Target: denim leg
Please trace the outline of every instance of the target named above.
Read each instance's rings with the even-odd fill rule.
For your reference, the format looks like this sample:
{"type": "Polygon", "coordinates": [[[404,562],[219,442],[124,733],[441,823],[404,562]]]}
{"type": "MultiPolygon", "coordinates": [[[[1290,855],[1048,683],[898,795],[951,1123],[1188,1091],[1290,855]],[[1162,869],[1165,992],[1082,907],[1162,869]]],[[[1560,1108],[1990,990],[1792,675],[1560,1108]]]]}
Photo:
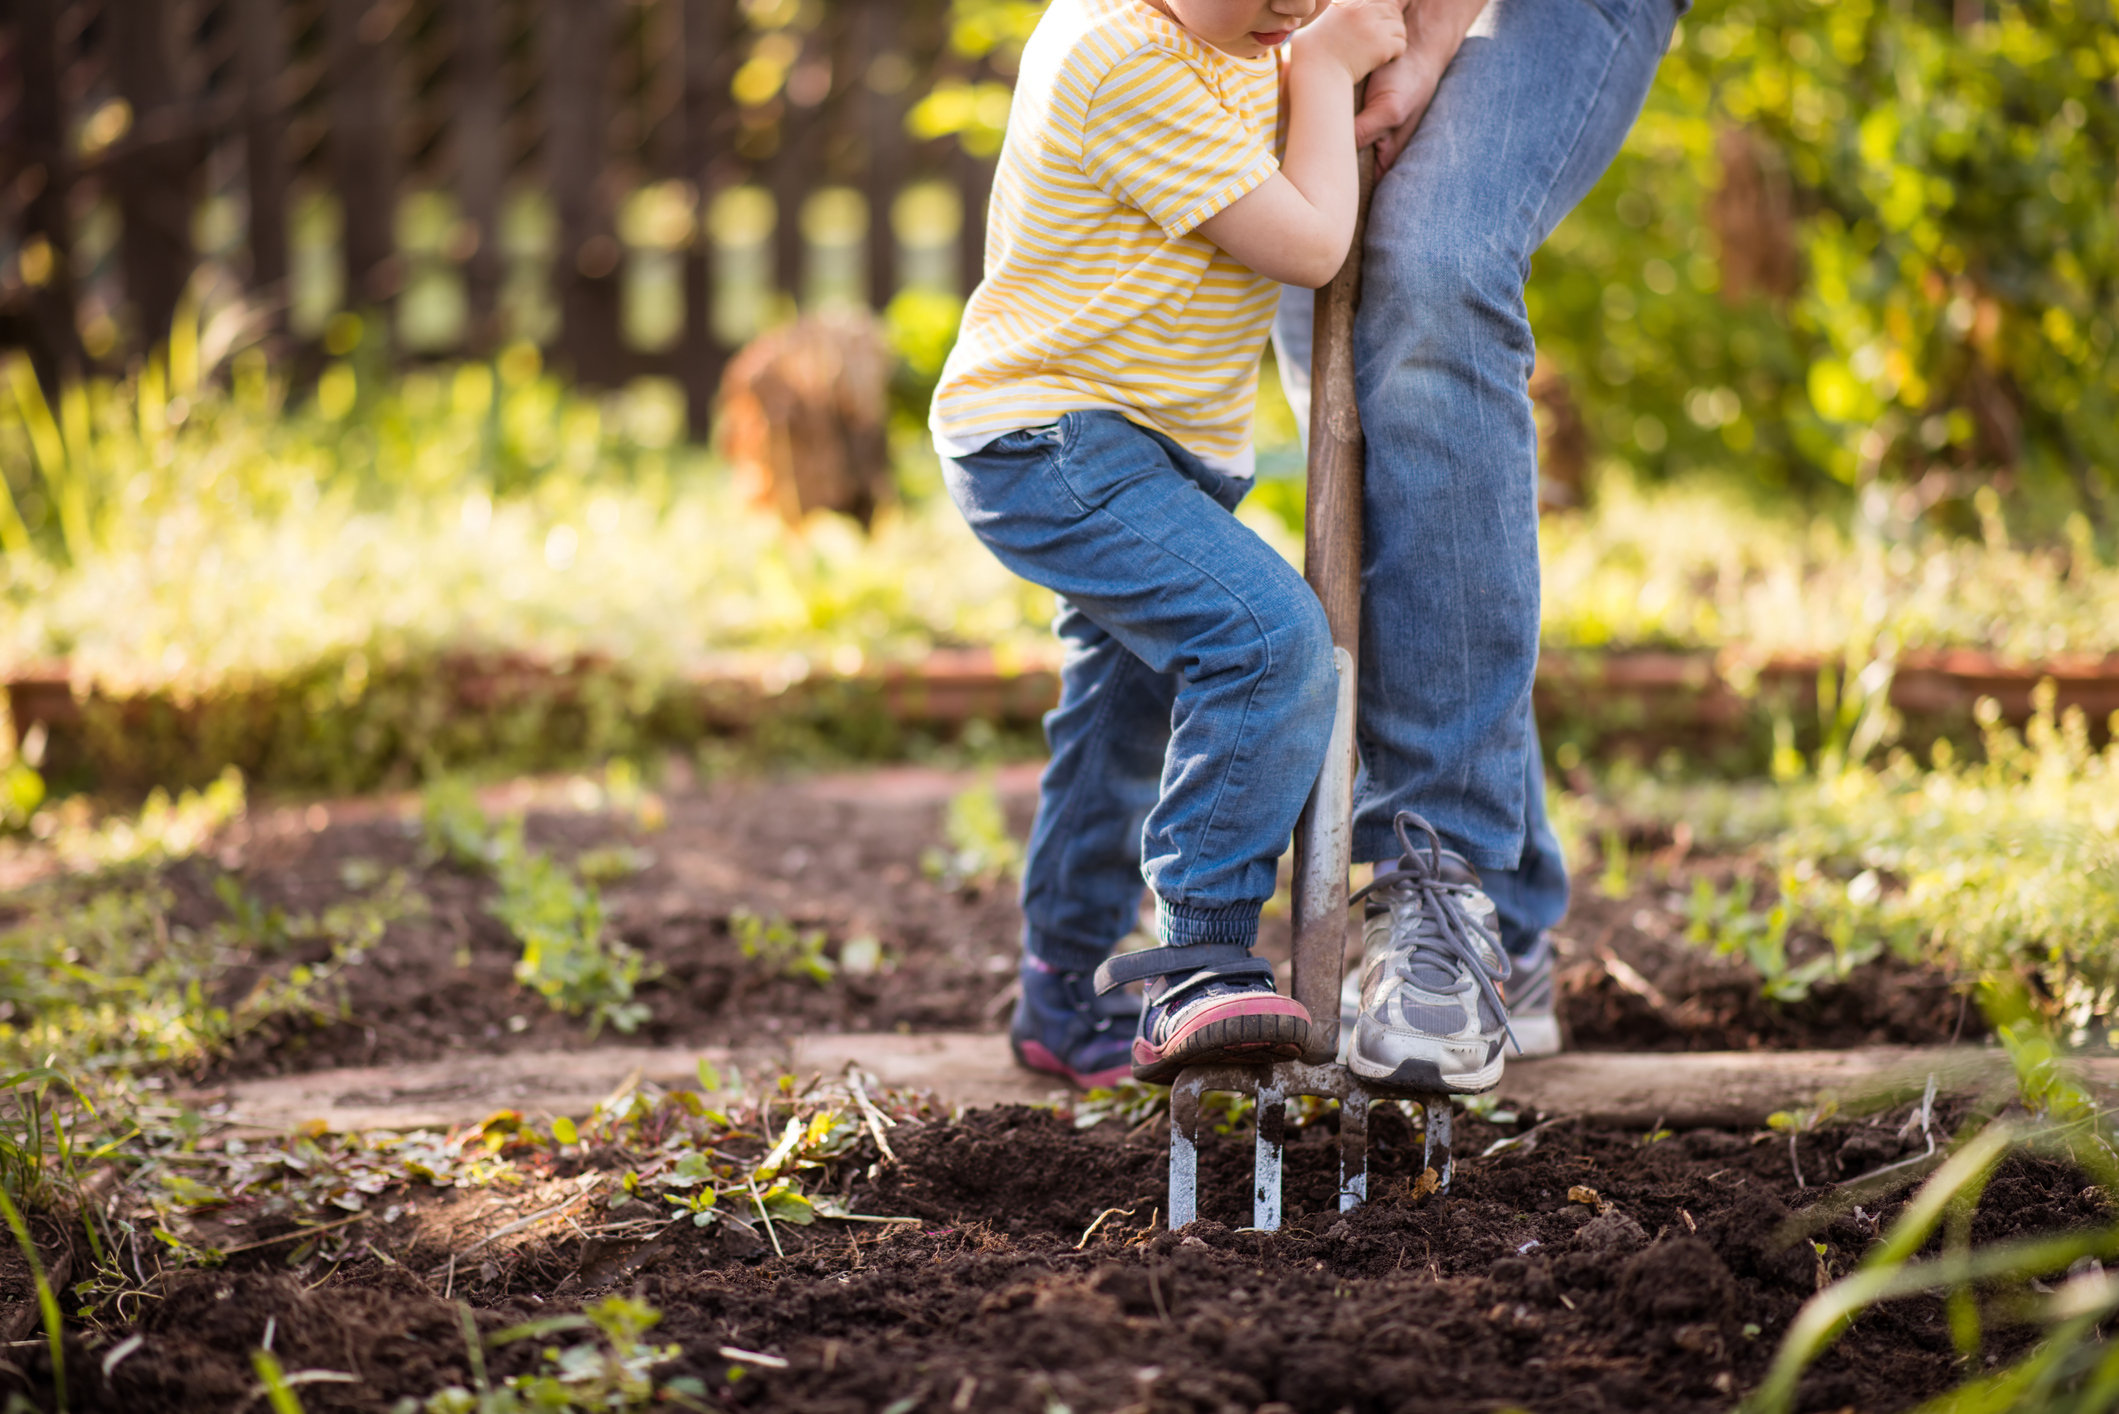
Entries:
{"type": "Polygon", "coordinates": [[[1062,971],[1085,972],[1097,967],[1135,925],[1142,890],[1141,847],[1144,823],[1158,798],[1176,688],[1175,675],[1155,672],[1072,603],[1062,598],[1053,627],[1063,647],[1060,704],[1043,719],[1050,758],[1040,780],[1040,802],[1027,853],[1022,890],[1025,950],[1029,955],[1062,971]]]}
{"type": "MultiPolygon", "coordinates": [[[[1174,677],[1157,798],[1142,826],[1142,874],[1158,899],[1159,934],[1167,943],[1253,942],[1260,908],[1273,892],[1277,862],[1320,767],[1329,737],[1336,677],[1323,609],[1295,569],[1229,513],[1245,486],[1205,466],[1165,439],[1110,413],[1070,413],[1054,428],[1009,434],[979,453],[944,462],[945,482],[975,533],[1012,571],[1048,587],[1153,673],[1174,677]]],[[[1098,752],[1087,744],[1070,770],[1095,770],[1098,752]]]]}
{"type": "MultiPolygon", "coordinates": [[[[1377,187],[1366,240],[1363,296],[1354,331],[1357,396],[1368,445],[1355,859],[1378,860],[1397,853],[1390,822],[1400,808],[1419,811],[1487,876],[1519,866],[1533,808],[1525,796],[1534,737],[1527,724],[1539,626],[1535,429],[1527,385],[1535,350],[1522,296],[1532,253],[1607,167],[1637,115],[1677,14],[1671,0],[1490,0],[1445,76],[1411,144],[1377,187]]],[[[1307,301],[1288,296],[1276,336],[1290,366],[1305,369],[1307,301]]]]}
{"type": "Polygon", "coordinates": [[[1558,923],[1566,912],[1571,891],[1564,858],[1547,814],[1541,752],[1534,717],[1526,726],[1529,738],[1524,777],[1526,832],[1521,860],[1515,870],[1489,869],[1480,872],[1484,890],[1494,902],[1503,946],[1510,954],[1520,955],[1531,947],[1540,932],[1558,923]]]}

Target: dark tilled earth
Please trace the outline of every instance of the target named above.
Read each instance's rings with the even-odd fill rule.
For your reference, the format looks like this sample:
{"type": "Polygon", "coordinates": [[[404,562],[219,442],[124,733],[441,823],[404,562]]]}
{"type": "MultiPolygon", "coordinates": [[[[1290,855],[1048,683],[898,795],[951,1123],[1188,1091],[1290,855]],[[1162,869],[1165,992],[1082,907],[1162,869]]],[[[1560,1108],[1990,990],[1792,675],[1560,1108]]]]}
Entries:
{"type": "MultiPolygon", "coordinates": [[[[638,994],[650,1016],[631,1039],[658,1044],[740,1044],[792,1031],[979,1030],[1006,1025],[1021,918],[1009,882],[990,879],[946,887],[922,867],[941,842],[947,801],[976,777],[910,767],[778,782],[751,779],[669,790],[666,826],[646,833],[617,813],[545,808],[527,814],[528,840],[564,858],[611,845],[633,845],[653,859],[645,871],[603,887],[610,929],[648,959],[651,975],[638,994]],[[742,954],[729,918],[739,910],[825,932],[827,956],[838,957],[849,938],[872,937],[882,945],[882,969],[823,985],[775,974],[742,954]]],[[[593,1043],[580,1021],[553,1013],[512,976],[520,948],[489,911],[490,881],[426,859],[411,801],[391,809],[365,805],[259,812],[216,860],[194,861],[166,872],[181,918],[203,925],[224,912],[210,885],[226,866],[262,904],[301,914],[350,897],[347,871],[405,869],[429,909],[394,923],[360,966],[343,971],[344,1007],[328,1019],[279,1019],[246,1036],[216,1068],[223,1077],[444,1057],[451,1052],[573,1049],[593,1043]]],[[[1725,883],[1742,861],[1691,856],[1649,869],[1624,898],[1606,898],[1585,882],[1560,933],[1563,1007],[1576,1049],[1684,1051],[1938,1043],[1981,1036],[1985,1025],[1953,977],[1887,955],[1791,1004],[1766,1000],[1749,965],[1685,940],[1684,898],[1700,875],[1725,883]]],[[[1034,767],[1007,767],[997,780],[1012,832],[1026,836],[1034,803],[1034,767]]],[[[321,960],[322,946],[235,969],[221,990],[232,1001],[270,973],[321,960]]],[[[1266,916],[1260,950],[1285,965],[1289,937],[1284,905],[1266,916]]],[[[1797,962],[1824,944],[1798,934],[1790,946],[1797,962]]]]}
{"type": "MultiPolygon", "coordinates": [[[[686,1352],[661,1371],[704,1381],[714,1407],[839,1414],[921,1410],[1234,1412],[1727,1410],[1757,1381],[1802,1300],[1849,1267],[1907,1194],[1807,1231],[1790,1210],[1827,1190],[1794,1190],[1785,1141],[1706,1130],[1646,1143],[1641,1135],[1550,1126],[1531,1150],[1463,1162],[1453,1193],[1415,1199],[1418,1135],[1392,1110],[1376,1123],[1375,1198],[1350,1216],[1329,1210],[1335,1148],[1319,1124],[1289,1145],[1289,1226],[1274,1235],[1239,1230],[1250,1148],[1244,1135],[1211,1142],[1202,1168],[1206,1218],[1181,1235],[1159,1228],[1166,1141],[1111,1120],[1086,1132],[1048,1111],[988,1110],[899,1132],[900,1162],[850,1186],[854,1209],[921,1219],[880,1230],[827,1221],[784,1232],[785,1257],[731,1230],[675,1225],[611,1282],[612,1255],[570,1235],[502,1251],[443,1275],[442,1264],[472,1230],[448,1220],[468,1199],[439,1194],[321,1277],[262,1252],[235,1256],[224,1269],[165,1279],[120,1330],[73,1338],[71,1407],[131,1414],[238,1408],[257,1387],[250,1355],[267,1337],[287,1369],[342,1371],[358,1380],[302,1387],[307,1409],[376,1411],[471,1379],[456,1302],[467,1302],[485,1333],[566,1310],[609,1287],[632,1291],[665,1313],[654,1335],[686,1352]],[[102,1362],[129,1333],[144,1339],[106,1374],[102,1362]],[[784,1368],[717,1353],[725,1347],[786,1361],[784,1368]]],[[[1967,1373],[1936,1300],[1895,1303],[1862,1319],[1804,1380],[1801,1409],[1898,1411],[1950,1387],[1967,1373]]],[[[2109,1217],[2098,1191],[2066,1165],[2016,1158],[1997,1175],[1981,1208],[1977,1240],[2109,1217]]],[[[1899,1151],[1896,1115],[1803,1139],[1807,1168],[1864,1170],[1899,1151]]],[[[1985,1351],[1997,1361],[2021,1353],[2031,1338],[1990,1312],[1985,1351]]],[[[47,1355],[18,1345],[15,1380],[50,1401],[47,1355]]],[[[538,1341],[497,1349],[495,1376],[531,1368],[538,1341]]],[[[1502,1131],[1466,1117],[1464,1148],[1475,1154],[1502,1131]]]]}
{"type": "MultiPolygon", "coordinates": [[[[264,1407],[251,1355],[268,1337],[286,1369],[353,1375],[299,1386],[306,1409],[377,1411],[469,1381],[460,1307],[486,1332],[578,1308],[604,1291],[633,1292],[664,1313],[653,1336],[685,1351],[659,1373],[701,1379],[714,1407],[844,1414],[989,1411],[1235,1412],[1728,1410],[1756,1383],[1802,1300],[1855,1262],[1911,1189],[1805,1232],[1790,1214],[1830,1196],[1830,1186],[1917,1151],[1894,1115],[1837,1123],[1797,1139],[1807,1188],[1797,1188],[1785,1134],[1700,1131],[1659,1138],[1553,1121],[1526,1147],[1482,1159],[1488,1144],[1528,1129],[1460,1115],[1458,1180],[1447,1196],[1417,1188],[1421,1148],[1411,1120],[1388,1108],[1375,1119],[1370,1203],[1345,1217],[1330,1208],[1337,1152],[1322,1121],[1289,1144],[1287,1228],[1247,1232],[1248,1135],[1211,1140],[1202,1154],[1203,1221],[1181,1235],[1161,1228],[1168,1135],[1160,1119],[1080,1128],[1053,1111],[1000,1108],[906,1125],[892,1165],[866,1146],[832,1175],[851,1211],[919,1221],[782,1228],[785,1256],[730,1225],[675,1225],[634,1247],[543,1223],[463,1256],[502,1225],[552,1202],[569,1170],[520,1190],[394,1189],[324,1256],[280,1244],[231,1255],[219,1270],[145,1270],[141,1288],[69,1334],[69,1407],[130,1413],[264,1407]]],[[[563,857],[619,843],[651,852],[646,870],[604,889],[612,927],[656,966],[639,1041],[730,1045],[788,1030],[988,1029],[1004,1025],[1019,916],[1007,885],[945,887],[921,870],[951,797],[973,778],[909,768],[861,775],[669,788],[667,825],[651,833],[601,810],[532,809],[528,838],[563,857]],[[742,955],[729,919],[738,908],[824,930],[831,956],[860,935],[883,944],[883,969],[826,985],[771,976],[742,955]]],[[[350,879],[402,868],[429,908],[395,923],[345,981],[344,1010],[321,1021],[281,1019],[252,1032],[218,1068],[223,1076],[596,1043],[512,979],[518,948],[489,913],[490,882],[424,859],[411,805],[259,810],[209,858],[162,871],[181,920],[201,927],[223,916],[212,882],[226,868],[263,904],[306,913],[355,895],[350,879]]],[[[1983,1029],[1940,972],[1888,959],[1791,1005],[1765,1001],[1749,968],[1685,941],[1682,899],[1700,870],[1727,879],[1741,862],[1678,856],[1652,867],[1623,899],[1585,889],[1564,929],[1563,999],[1577,1048],[1697,1050],[1945,1042],[1983,1029]]],[[[1863,1318],[1805,1380],[1804,1410],[1907,1409],[1968,1375],[1938,1302],[1911,1299],[1863,1318]]],[[[2100,1193],[2072,1168],[2019,1157],[1985,1189],[1975,1240],[2108,1219],[2100,1193]]],[[[0,1382],[54,1407],[49,1358],[26,1324],[0,1359],[0,1382]]],[[[312,957],[301,953],[244,962],[221,985],[226,1000],[312,957]]],[[[1027,831],[1032,776],[1016,768],[999,779],[1013,829],[1027,831]]],[[[29,1311],[27,1270],[0,1254],[4,1307],[29,1311]]],[[[1993,1312],[1986,1355],[2006,1360],[2030,1340],[1993,1312]]],[[[79,1228],[49,1226],[46,1261],[71,1272],[79,1228]]],[[[495,1350],[495,1377],[536,1364],[533,1340],[495,1350]]],[[[1285,959],[1285,918],[1269,918],[1264,952],[1285,959]]]]}

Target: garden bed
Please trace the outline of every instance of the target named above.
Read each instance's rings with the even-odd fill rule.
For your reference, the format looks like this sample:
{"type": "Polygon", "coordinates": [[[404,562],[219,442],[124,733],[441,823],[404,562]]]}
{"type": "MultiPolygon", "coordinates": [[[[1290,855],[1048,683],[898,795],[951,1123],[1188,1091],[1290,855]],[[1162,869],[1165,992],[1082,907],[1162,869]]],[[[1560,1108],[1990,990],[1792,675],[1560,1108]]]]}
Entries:
{"type": "MultiPolygon", "coordinates": [[[[569,807],[566,786],[555,783],[527,818],[527,840],[569,861],[627,849],[644,869],[601,886],[609,931],[638,951],[649,967],[637,994],[647,1016],[628,1037],[606,1026],[601,1040],[743,1047],[802,1033],[994,1030],[1006,1025],[1021,926],[1012,883],[992,874],[947,878],[945,820],[950,801],[982,781],[980,774],[907,767],[779,780],[740,778],[702,788],[678,783],[661,798],[664,824],[645,832],[630,813],[569,807]],[[782,953],[746,957],[745,914],[768,928],[784,920],[782,953]],[[832,970],[812,975],[805,956],[832,970]]],[[[309,914],[359,897],[392,871],[404,871],[426,907],[393,920],[359,965],[339,970],[342,997],[322,1014],[288,1013],[251,1031],[214,1068],[222,1077],[596,1044],[580,1020],[554,1011],[513,978],[522,947],[491,912],[492,881],[430,859],[412,800],[263,811],[227,839],[219,856],[166,869],[175,920],[204,928],[224,913],[214,881],[229,866],[259,908],[309,914]]],[[[1564,1005],[1579,1049],[1699,1051],[1944,1044],[1984,1035],[1984,1022],[1952,975],[1886,954],[1796,1001],[1769,1001],[1749,964],[1686,939],[1685,900],[1695,878],[1723,884],[1746,864],[1712,856],[1651,862],[1623,898],[1607,898],[1585,877],[1561,939],[1564,1005]]],[[[321,944],[236,965],[220,983],[227,1000],[320,958],[321,944]]],[[[1035,766],[1007,766],[991,778],[1007,826],[1020,839],[1034,810],[1035,766]]],[[[1289,932],[1284,908],[1265,918],[1260,949],[1285,969],[1289,932]]],[[[1798,964],[1825,944],[1798,934],[1789,951],[1798,964]]]]}
{"type": "MultiPolygon", "coordinates": [[[[1289,1145],[1286,1231],[1246,1232],[1251,1139],[1239,1118],[1202,1153],[1202,1224],[1181,1235],[1162,1230],[1168,1131],[1150,1096],[961,1112],[877,1092],[887,1131],[812,1077],[749,1076],[750,1100],[726,1117],[633,1076],[581,1123],[508,1110],[445,1135],[263,1138],[188,1112],[180,1088],[149,1109],[143,1155],[89,1195],[118,1234],[118,1278],[95,1264],[78,1224],[34,1220],[46,1264],[94,1314],[67,1334],[71,1409],[264,1408],[263,1348],[307,1410],[386,1410],[477,1382],[466,1319],[491,1384],[554,1368],[544,1351],[575,1347],[703,1407],[874,1414],[978,1410],[1310,1411],[1727,1409],[1757,1384],[1801,1302],[1857,1261],[1926,1173],[1958,1110],[1796,1117],[1790,1129],[1642,1131],[1482,1102],[1458,1115],[1459,1173],[1447,1196],[1427,1191],[1415,1116],[1387,1106],[1375,1118],[1370,1204],[1337,1213],[1331,1114],[1315,1115],[1289,1145]],[[786,1120],[836,1103],[840,1136],[801,1178],[814,1221],[748,1222],[743,1175],[786,1120]],[[698,1187],[664,1186],[685,1143],[738,1163],[705,1227],[688,1220],[698,1187]],[[1836,1203],[1834,1186],[1910,1158],[1896,1181],[1836,1203]],[[511,1328],[589,1311],[617,1335],[550,1326],[507,1340],[511,1328]],[[655,1308],[659,1325],[636,1327],[615,1295],[655,1308]],[[1825,1200],[1811,1231],[1790,1215],[1825,1200]]],[[[161,927],[230,940],[208,984],[236,1012],[308,967],[331,969],[311,1005],[273,1010],[210,1062],[184,1066],[186,1084],[367,1064],[645,1044],[755,1050],[796,1034],[995,1031],[1006,1023],[1019,919],[1004,864],[1035,800],[1033,766],[979,772],[924,769],[698,783],[673,770],[655,795],[622,778],[546,779],[485,792],[486,817],[523,813],[525,847],[598,879],[609,932],[643,956],[638,1027],[591,1032],[514,977],[522,945],[493,915],[494,878],[441,857],[417,798],[352,800],[252,809],[190,858],[107,883],[166,891],[161,927]],[[395,899],[353,962],[302,920],[395,899]],[[777,950],[744,947],[784,921],[777,950]]],[[[1674,1051],[1949,1043],[1984,1031],[1951,975],[1885,955],[1790,1000],[1767,1000],[1747,963],[1686,937],[1692,884],[1722,888],[1756,865],[1637,833],[1628,870],[1584,873],[1565,933],[1562,991],[1579,1050],[1674,1051]]],[[[1806,1377],[1802,1408],[1905,1409],[1966,1376],[1942,1302],[1916,1297],[1866,1318],[1806,1377]]],[[[2105,1221],[2103,1192],[2069,1165],[2022,1155],[1987,1185],[1973,1240],[2105,1221]]],[[[0,1256],[0,1318],[16,1343],[0,1373],[49,1408],[55,1394],[24,1265],[0,1256]]],[[[2037,1335],[1998,1304],[1986,1321],[1983,1358],[2014,1359],[2037,1335]]],[[[12,860],[23,918],[41,890],[78,888],[33,852],[12,860]]],[[[1286,917],[1273,910],[1263,950],[1285,962],[1286,917]]],[[[1826,945],[1797,933],[1788,946],[1797,965],[1826,945]]]]}
{"type": "MultiPolygon", "coordinates": [[[[1318,1123],[1289,1145],[1289,1226],[1274,1235],[1239,1230],[1251,1152],[1243,1133],[1210,1142],[1203,1155],[1204,1221],[1180,1235],[1158,1225],[1167,1142],[1157,1124],[1111,1119],[1085,1130],[1052,1112],[1014,1108],[900,1120],[892,1163],[865,1141],[830,1176],[851,1211],[914,1222],[778,1224],[769,1235],[731,1223],[649,1222],[622,1239],[599,1230],[654,1209],[595,1199],[509,1234],[516,1215],[568,1201],[588,1175],[620,1166],[595,1154],[523,1167],[529,1185],[516,1194],[419,1188],[384,1195],[390,1208],[301,1248],[273,1240],[275,1224],[217,1230],[235,1252],[218,1270],[157,1274],[98,1331],[68,1337],[72,1408],[140,1413],[238,1407],[261,1389],[254,1353],[269,1346],[310,1410],[380,1410],[474,1382],[464,1320],[483,1336],[584,1308],[611,1292],[628,1293],[662,1313],[646,1343],[676,1347],[652,1372],[710,1408],[803,1411],[1293,1410],[1725,1410],[1757,1383],[1801,1302],[1851,1264],[1899,1210],[1905,1191],[1835,1219],[1804,1224],[1791,1216],[1830,1193],[1821,1174],[1854,1175],[1920,1148],[1903,1111],[1800,1138],[1811,1186],[1798,1191],[1780,1137],[1704,1130],[1660,1138],[1552,1124],[1516,1151],[1463,1161],[1450,1194],[1417,1197],[1418,1137],[1394,1109],[1375,1123],[1371,1203],[1349,1216],[1332,1210],[1334,1147],[1318,1123]]],[[[1889,1305],[1857,1325],[1804,1381],[1803,1409],[1901,1410],[1954,1385],[1965,1375],[1941,1301],[1918,1298],[1889,1305]]],[[[2101,1193],[2067,1165],[2019,1157],[1996,1174],[1972,1232],[1980,1240],[2108,1218],[2101,1193]]],[[[493,1344],[484,1354],[491,1381],[536,1371],[572,1334],[493,1344]]],[[[1531,1127],[1463,1117],[1459,1144],[1470,1155],[1531,1127]]],[[[46,1351],[18,1345],[12,1382],[52,1397],[46,1351]]],[[[1989,1312],[1988,1360],[2018,1354],[2032,1335],[1989,1312]]]]}
{"type": "MultiPolygon", "coordinates": [[[[598,654],[550,661],[533,655],[444,653],[373,663],[363,653],[322,661],[283,679],[253,678],[209,692],[117,691],[75,681],[64,663],[21,669],[3,686],[16,730],[39,732],[46,771],[57,782],[124,795],[209,781],[230,764],[269,787],[344,791],[403,781],[453,762],[511,763],[520,769],[725,741],[774,756],[904,758],[971,725],[1025,734],[1057,700],[1058,674],[1048,657],[954,648],[912,662],[839,671],[798,654],[730,659],[667,681],[643,676],[598,654]]],[[[1763,661],[1705,651],[1547,652],[1539,664],[1536,705],[1548,744],[1565,744],[1578,760],[1623,755],[1649,761],[1671,750],[1745,770],[1761,766],[1779,713],[1807,746],[1815,730],[1820,669],[1841,667],[1816,657],[1783,655],[1763,661]]],[[[1960,649],[1907,655],[1897,666],[1889,692],[1908,743],[1975,742],[1974,703],[1991,697],[2011,724],[2030,718],[2037,684],[2052,680],[2058,710],[2082,709],[2094,741],[2105,741],[2119,703],[2119,656],[2014,664],[1986,652],[1960,649]]]]}

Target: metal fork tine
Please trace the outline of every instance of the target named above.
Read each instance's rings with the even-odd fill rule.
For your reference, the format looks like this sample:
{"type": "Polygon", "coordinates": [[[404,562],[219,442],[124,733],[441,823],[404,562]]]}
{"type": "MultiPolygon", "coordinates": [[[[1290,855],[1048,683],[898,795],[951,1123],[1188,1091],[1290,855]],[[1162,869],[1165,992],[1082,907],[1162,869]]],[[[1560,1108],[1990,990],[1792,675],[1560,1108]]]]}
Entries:
{"type": "Polygon", "coordinates": [[[1197,1162],[1196,1133],[1203,1076],[1188,1072],[1179,1075],[1171,1089],[1171,1144],[1169,1170],[1169,1227],[1173,1231],[1183,1228],[1197,1218],[1197,1162]]]}
{"type": "Polygon", "coordinates": [[[1367,1149],[1371,1110],[1378,1099],[1413,1099],[1425,1112],[1426,1164],[1437,1172],[1441,1191],[1447,1192],[1453,1172],[1451,1106],[1448,1096],[1372,1090],[1342,1066],[1294,1061],[1263,1067],[1209,1066],[1181,1071],[1171,1088],[1170,1227],[1178,1230],[1198,1218],[1198,1144],[1202,1121],[1202,1096],[1207,1090],[1252,1094],[1255,1100],[1253,1227],[1264,1231],[1278,1230],[1284,1218],[1283,1183],[1287,1100],[1298,1094],[1338,1100],[1340,1107],[1338,1211],[1349,1212],[1367,1200],[1367,1149]]]}
{"type": "Polygon", "coordinates": [[[1354,1089],[1340,1099],[1340,1166],[1339,1211],[1351,1211],[1365,1201],[1367,1187],[1366,1158],[1368,1142],[1368,1122],[1369,1098],[1365,1091],[1354,1089]]]}
{"type": "Polygon", "coordinates": [[[1270,1080],[1262,1077],[1256,1092],[1255,1125],[1253,1226],[1262,1231],[1276,1231],[1281,1224],[1283,1143],[1285,1130],[1285,1094],[1270,1080]]]}
{"type": "Polygon", "coordinates": [[[1428,1096],[1421,1101],[1424,1115],[1425,1143],[1424,1151],[1426,1167],[1435,1171],[1438,1177],[1440,1192],[1448,1193],[1453,1171],[1452,1131],[1452,1109],[1447,1097],[1428,1096]]]}

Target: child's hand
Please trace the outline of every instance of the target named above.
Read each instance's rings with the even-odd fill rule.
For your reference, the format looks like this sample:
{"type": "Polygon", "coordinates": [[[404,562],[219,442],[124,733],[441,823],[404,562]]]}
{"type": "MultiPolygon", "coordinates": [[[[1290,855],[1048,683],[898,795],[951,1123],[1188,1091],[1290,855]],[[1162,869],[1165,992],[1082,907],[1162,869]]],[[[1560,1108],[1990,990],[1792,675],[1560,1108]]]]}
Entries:
{"type": "Polygon", "coordinates": [[[1396,59],[1406,48],[1407,34],[1401,0],[1330,0],[1323,14],[1296,34],[1293,41],[1296,55],[1329,58],[1344,67],[1351,81],[1358,82],[1376,69],[1396,59]]]}

